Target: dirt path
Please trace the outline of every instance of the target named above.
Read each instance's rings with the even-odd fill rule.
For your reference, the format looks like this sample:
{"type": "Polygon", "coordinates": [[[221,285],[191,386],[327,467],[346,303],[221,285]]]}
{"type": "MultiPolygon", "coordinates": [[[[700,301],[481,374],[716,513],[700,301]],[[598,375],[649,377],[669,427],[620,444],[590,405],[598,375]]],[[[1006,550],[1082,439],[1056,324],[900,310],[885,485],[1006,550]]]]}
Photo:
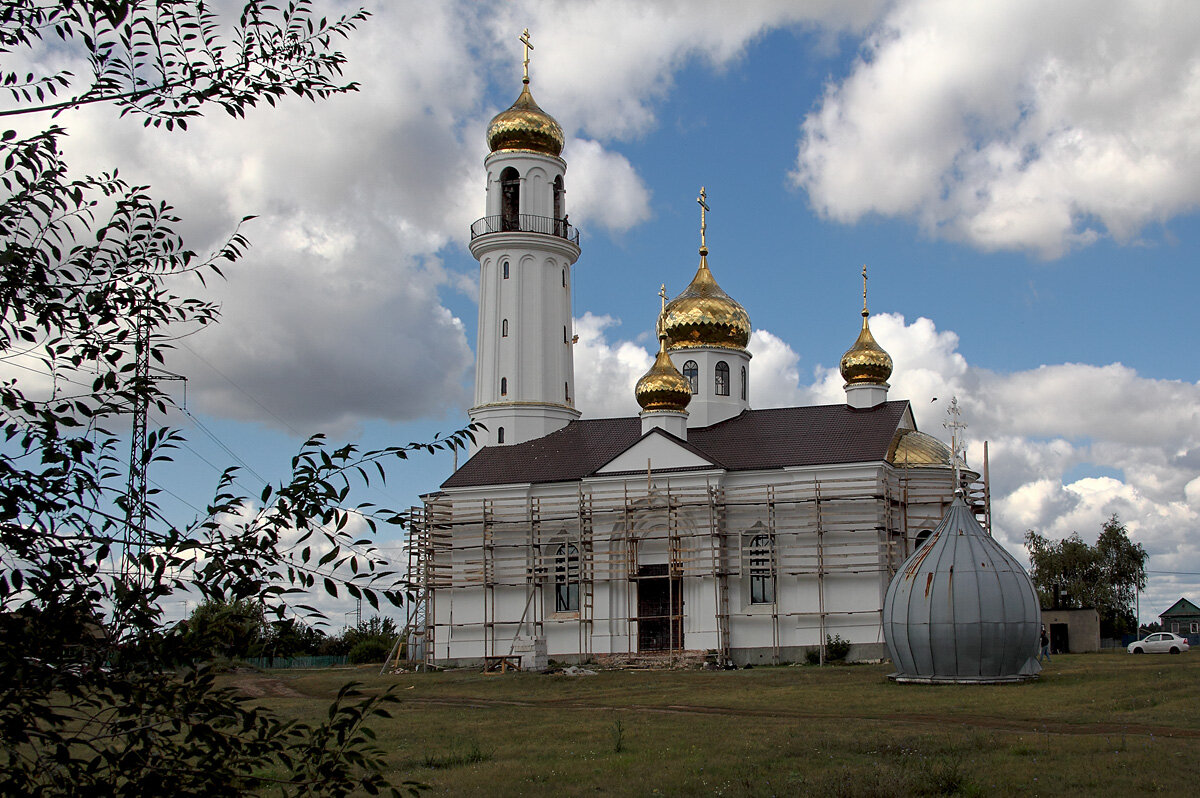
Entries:
{"type": "Polygon", "coordinates": [[[1071,735],[1127,735],[1175,738],[1200,738],[1200,730],[1141,724],[1095,723],[1070,723],[1047,721],[1032,722],[983,716],[903,714],[821,714],[771,709],[750,709],[689,705],[646,706],[642,705],[615,705],[563,700],[523,701],[479,698],[423,697],[403,697],[404,703],[476,708],[510,707],[532,709],[554,709],[588,711],[615,711],[640,714],[681,714],[772,718],[801,721],[806,720],[854,720],[905,723],[920,726],[949,726],[972,727],[1012,732],[1071,735]]]}

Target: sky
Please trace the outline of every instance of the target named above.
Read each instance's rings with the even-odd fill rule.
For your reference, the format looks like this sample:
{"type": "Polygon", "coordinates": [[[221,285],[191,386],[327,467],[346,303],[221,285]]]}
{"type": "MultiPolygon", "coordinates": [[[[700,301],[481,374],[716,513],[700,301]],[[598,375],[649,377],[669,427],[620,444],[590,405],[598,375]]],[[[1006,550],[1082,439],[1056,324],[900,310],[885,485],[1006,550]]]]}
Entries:
{"type": "MultiPolygon", "coordinates": [[[[157,421],[183,427],[190,444],[151,476],[166,511],[185,522],[207,502],[221,467],[242,463],[244,484],[280,479],[303,439],[317,431],[370,448],[421,440],[465,425],[473,378],[479,268],[466,249],[470,222],[483,215],[486,122],[520,93],[522,28],[530,28],[532,92],[565,130],[567,211],[582,233],[583,254],[574,268],[577,403],[587,417],[634,414],[633,383],[650,366],[660,283],[672,297],[687,285],[698,263],[700,187],[707,191],[710,265],[719,284],[748,310],[752,323],[751,404],[756,407],[845,401],[837,362],[859,332],[862,264],[868,266],[872,332],[895,362],[889,399],[911,399],[919,428],[948,440],[943,409],[958,397],[972,466],[989,446],[994,535],[1025,563],[1024,531],[1092,541],[1114,513],[1150,554],[1139,616],[1148,623],[1183,595],[1200,604],[1200,361],[1192,312],[1200,281],[1200,5],[1193,2],[898,0],[894,2],[591,2],[391,2],[367,5],[373,16],[341,46],[361,91],[315,104],[293,99],[235,121],[217,110],[182,134],[150,129],[98,106],[65,114],[67,159],[79,172],[113,168],[176,206],[191,247],[211,251],[246,217],[251,249],[223,283],[184,286],[222,304],[222,324],[179,341],[168,368],[186,376],[186,413],[157,421]]],[[[450,474],[454,460],[444,453],[401,464],[365,499],[406,508],[450,474]]],[[[325,601],[332,619],[351,616],[352,604],[325,601]]],[[[30,63],[62,62],[61,51],[28,53],[30,63]]],[[[317,2],[331,14],[352,6],[317,2]]]]}

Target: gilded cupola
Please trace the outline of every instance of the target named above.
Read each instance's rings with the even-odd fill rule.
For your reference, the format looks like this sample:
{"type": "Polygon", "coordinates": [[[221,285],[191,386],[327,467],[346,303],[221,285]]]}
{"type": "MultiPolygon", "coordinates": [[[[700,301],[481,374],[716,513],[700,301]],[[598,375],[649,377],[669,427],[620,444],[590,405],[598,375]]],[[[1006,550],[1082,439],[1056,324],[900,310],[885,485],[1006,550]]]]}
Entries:
{"type": "Polygon", "coordinates": [[[841,374],[848,385],[870,384],[885,385],[893,370],[893,362],[889,354],[878,345],[871,333],[868,322],[869,314],[866,297],[866,267],[863,266],[863,292],[862,327],[857,339],[851,348],[842,356],[840,368],[841,374]]]}
{"type": "Polygon", "coordinates": [[[657,356],[653,364],[646,374],[639,379],[635,387],[635,395],[638,403],[643,411],[666,411],[685,412],[692,395],[690,382],[674,366],[667,351],[667,337],[660,332],[659,338],[660,344],[657,356]]]}
{"type": "Polygon", "coordinates": [[[745,309],[722,290],[713,277],[707,262],[708,250],[705,239],[706,222],[704,216],[706,195],[703,187],[699,200],[702,209],[700,259],[698,270],[688,287],[665,306],[661,325],[671,349],[710,347],[744,350],[749,343],[751,332],[750,320],[745,309]]]}
{"type": "Polygon", "coordinates": [[[518,150],[531,151],[558,157],[563,150],[565,138],[562,128],[554,118],[539,107],[532,97],[529,86],[529,52],[533,47],[529,40],[528,28],[520,38],[525,47],[523,89],[512,106],[493,117],[487,129],[487,141],[491,152],[518,150]]]}

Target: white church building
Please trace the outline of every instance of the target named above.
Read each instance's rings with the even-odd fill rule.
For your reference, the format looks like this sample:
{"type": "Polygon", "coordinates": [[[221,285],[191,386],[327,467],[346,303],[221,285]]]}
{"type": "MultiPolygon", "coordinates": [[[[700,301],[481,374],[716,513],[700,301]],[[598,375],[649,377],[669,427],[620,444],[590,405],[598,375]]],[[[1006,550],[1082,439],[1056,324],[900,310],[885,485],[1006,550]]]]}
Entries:
{"type": "MultiPolygon", "coordinates": [[[[938,523],[955,496],[953,454],[943,442],[918,430],[908,401],[888,399],[892,360],[870,335],[864,283],[861,333],[840,362],[847,397],[837,405],[754,409],[749,314],[719,287],[709,263],[703,190],[698,269],[683,293],[664,303],[656,324],[660,348],[653,366],[636,385],[637,417],[587,419],[574,405],[571,268],[581,254],[578,232],[567,220],[562,128],[531,98],[527,56],[524,86],[515,104],[492,119],[488,132],[486,216],[471,226],[470,250],[481,266],[475,395],[469,418],[482,425],[468,459],[410,515],[412,571],[419,585],[414,645],[431,665],[463,665],[540,654],[562,661],[645,656],[704,656],[723,664],[798,662],[836,635],[851,643],[851,658],[886,657],[881,621],[884,593],[898,565],[938,523]]],[[[986,488],[971,471],[960,476],[976,513],[984,515],[986,488]]]]}

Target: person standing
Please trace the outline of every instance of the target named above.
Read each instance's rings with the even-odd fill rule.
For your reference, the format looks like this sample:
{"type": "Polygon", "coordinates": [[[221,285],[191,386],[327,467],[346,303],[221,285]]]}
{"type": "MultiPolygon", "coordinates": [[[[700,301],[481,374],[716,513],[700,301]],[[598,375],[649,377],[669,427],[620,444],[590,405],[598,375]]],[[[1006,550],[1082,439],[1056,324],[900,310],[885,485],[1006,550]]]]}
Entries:
{"type": "Polygon", "coordinates": [[[1040,638],[1040,651],[1037,662],[1042,663],[1043,657],[1048,664],[1050,661],[1050,638],[1046,627],[1043,623],[1041,627],[1040,638]]]}

